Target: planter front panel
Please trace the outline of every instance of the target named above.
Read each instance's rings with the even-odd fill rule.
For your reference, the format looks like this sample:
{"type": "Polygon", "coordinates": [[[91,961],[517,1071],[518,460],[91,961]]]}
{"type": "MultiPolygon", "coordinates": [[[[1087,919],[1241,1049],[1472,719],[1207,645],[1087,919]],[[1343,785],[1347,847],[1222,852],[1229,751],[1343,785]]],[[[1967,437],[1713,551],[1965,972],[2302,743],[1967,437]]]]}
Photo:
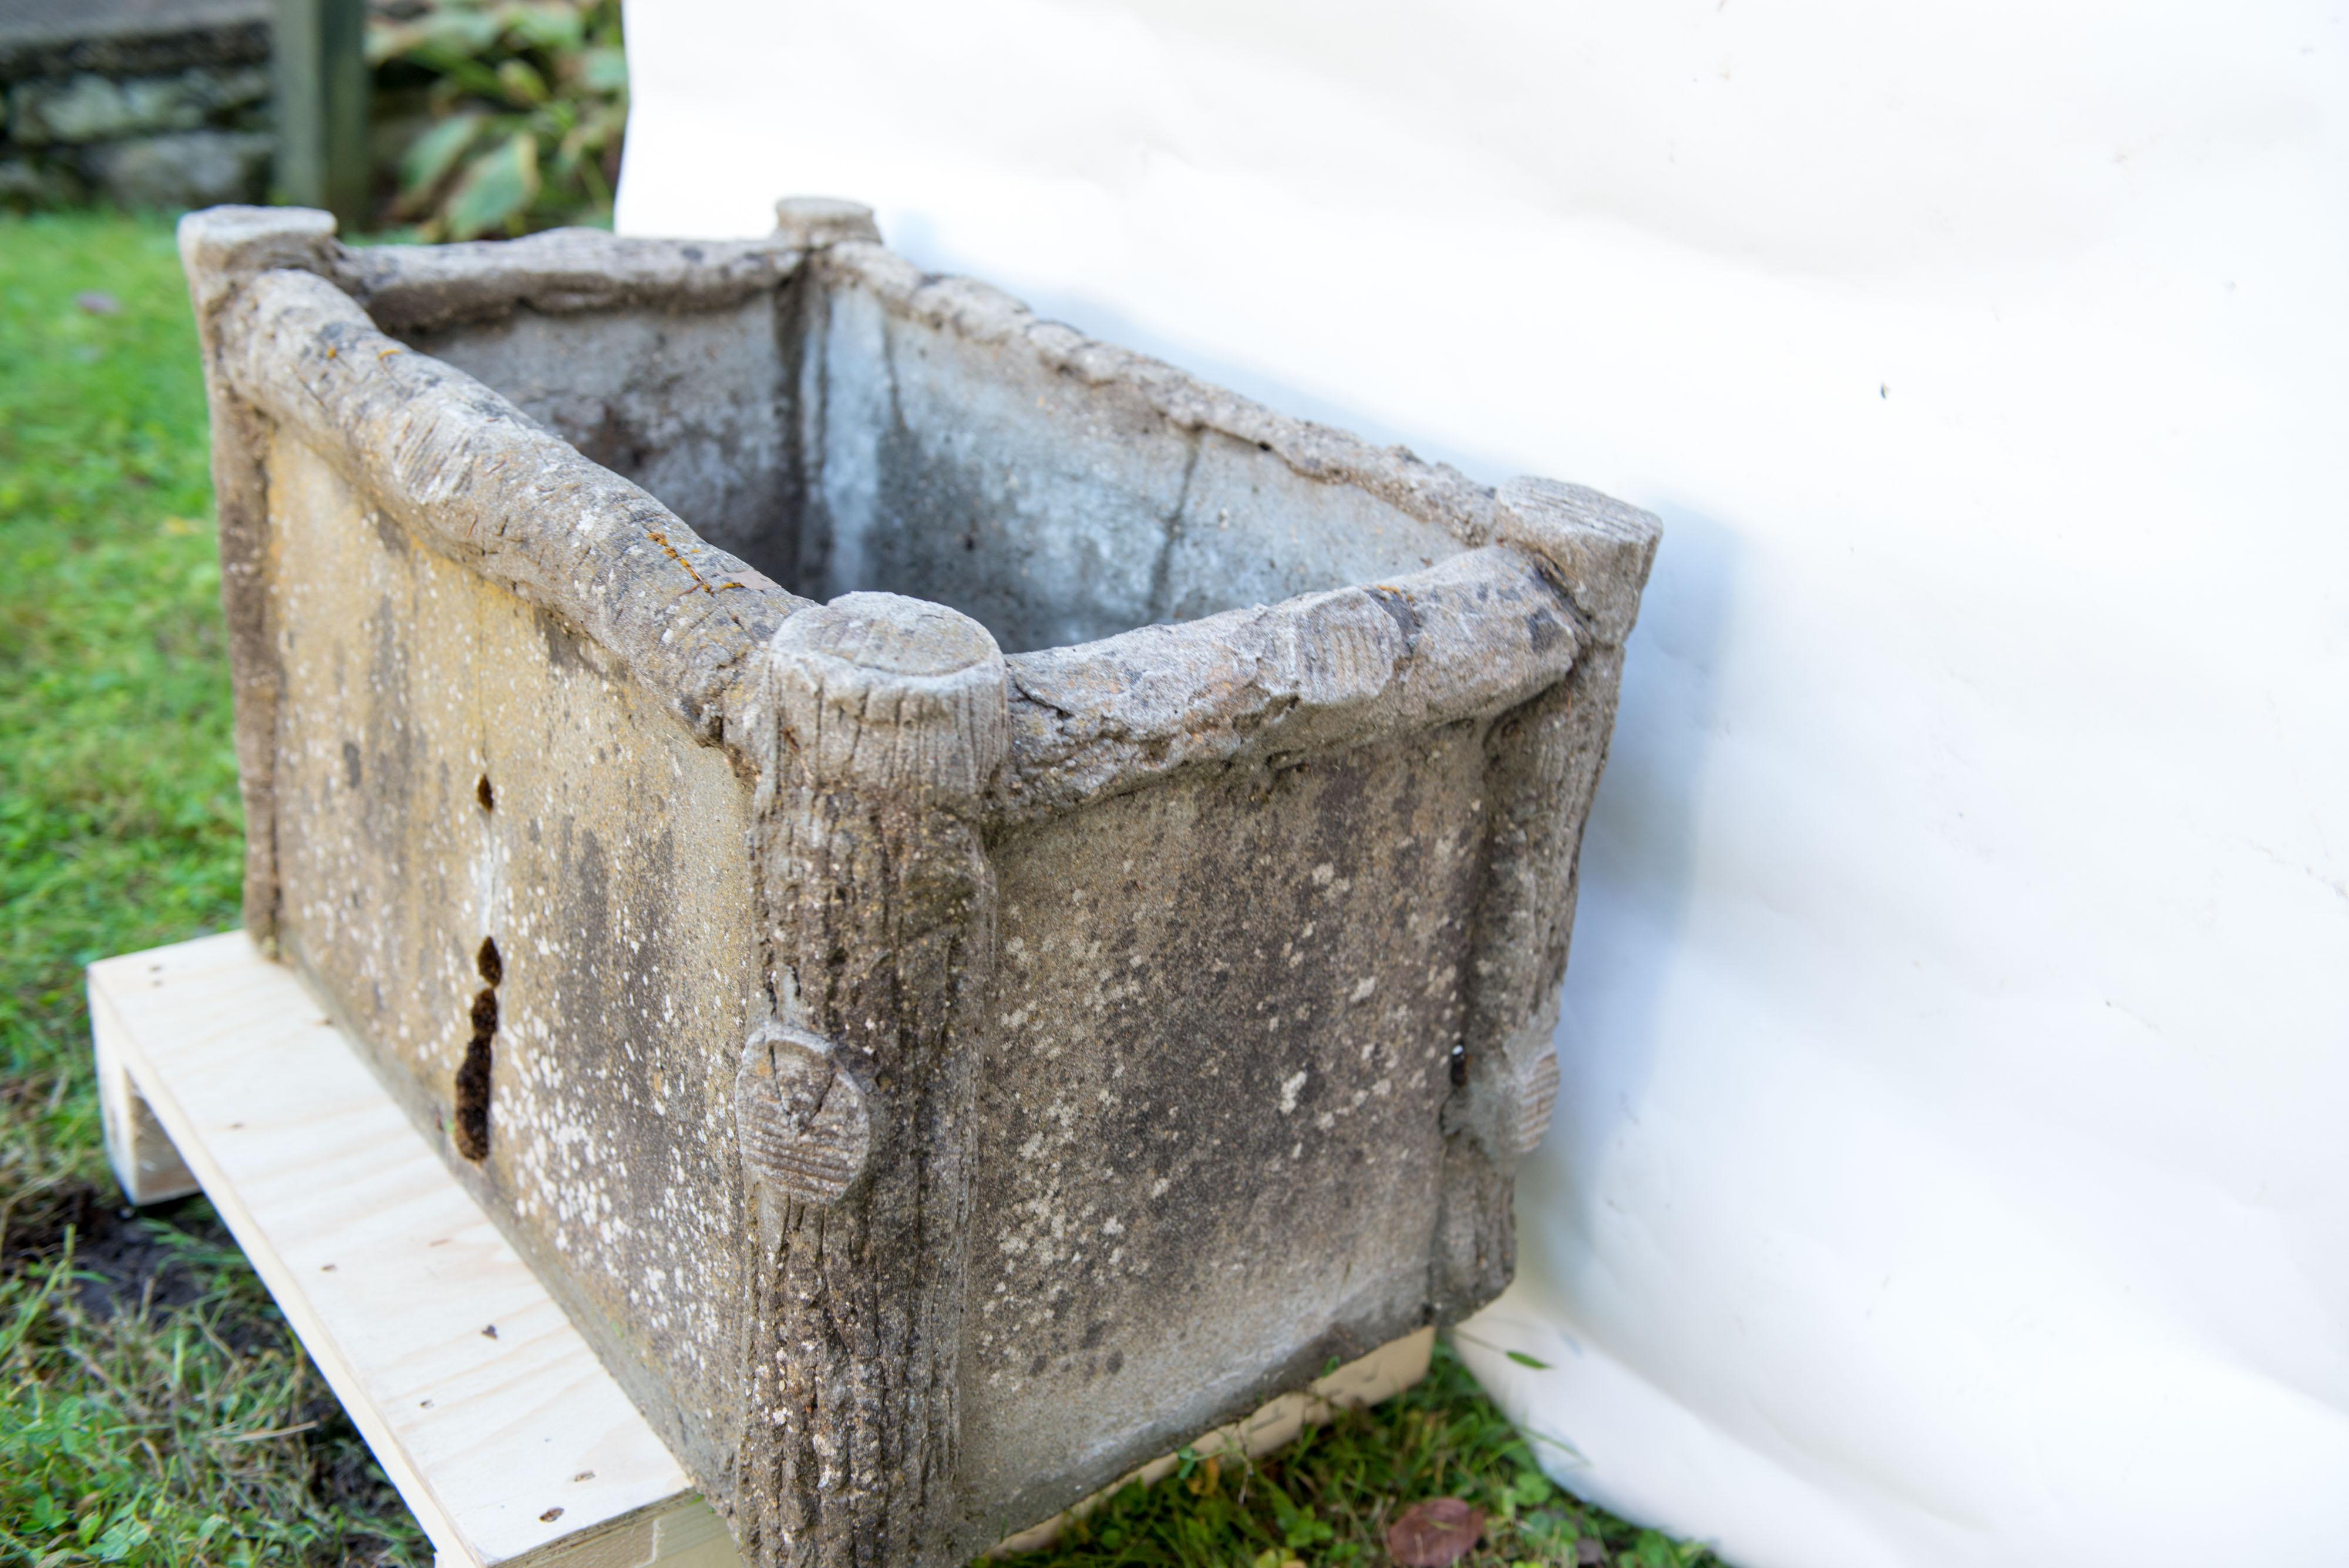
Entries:
{"type": "Polygon", "coordinates": [[[735,1442],[740,1203],[733,1151],[732,1052],[763,992],[746,856],[750,792],[733,772],[576,632],[419,543],[352,492],[314,451],[282,433],[270,449],[273,604],[285,685],[277,706],[279,950],[375,1058],[382,1076],[593,1338],[626,1346],[611,1363],[682,1460],[713,1462],[735,1442]],[[494,994],[485,1157],[460,1152],[458,1086],[484,992],[494,994]],[[497,946],[496,985],[481,971],[483,941],[497,946]]]}

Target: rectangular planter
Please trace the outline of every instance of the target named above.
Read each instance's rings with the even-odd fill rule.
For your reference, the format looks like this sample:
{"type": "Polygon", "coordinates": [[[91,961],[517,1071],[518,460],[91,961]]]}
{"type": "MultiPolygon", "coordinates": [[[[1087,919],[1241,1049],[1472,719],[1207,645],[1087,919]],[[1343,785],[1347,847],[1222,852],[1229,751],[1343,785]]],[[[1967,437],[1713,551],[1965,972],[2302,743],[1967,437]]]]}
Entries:
{"type": "Polygon", "coordinates": [[[1622,650],[1657,540],[1654,519],[1583,489],[1526,479],[1499,488],[1275,412],[1047,321],[982,284],[929,276],[881,246],[863,208],[799,200],[768,241],[667,244],[569,231],[506,244],[345,250],[323,213],[225,208],[190,216],[181,236],[206,353],[248,836],[247,925],[302,974],[537,1269],[758,1563],[950,1563],[1326,1367],[1489,1300],[1510,1277],[1512,1167],[1547,1125],[1579,831],[1606,753],[1622,650]]]}

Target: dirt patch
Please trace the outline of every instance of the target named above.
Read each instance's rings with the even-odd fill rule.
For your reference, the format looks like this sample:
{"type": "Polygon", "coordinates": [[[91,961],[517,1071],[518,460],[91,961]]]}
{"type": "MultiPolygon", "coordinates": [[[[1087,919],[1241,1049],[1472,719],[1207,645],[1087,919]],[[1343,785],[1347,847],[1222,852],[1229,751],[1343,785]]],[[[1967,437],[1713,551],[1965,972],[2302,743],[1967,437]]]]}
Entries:
{"type": "MultiPolygon", "coordinates": [[[[234,1249],[234,1241],[210,1204],[198,1196],[138,1211],[119,1208],[98,1208],[90,1229],[78,1232],[74,1256],[77,1296],[82,1307],[95,1316],[109,1317],[149,1309],[169,1311],[192,1304],[211,1291],[213,1267],[223,1251],[234,1249]]],[[[230,1320],[222,1324],[222,1338],[242,1350],[244,1324],[230,1320]]]]}
{"type": "Polygon", "coordinates": [[[86,1182],[63,1182],[22,1189],[0,1198],[0,1273],[9,1273],[53,1257],[61,1250],[68,1231],[88,1238],[106,1222],[108,1199],[115,1196],[86,1182]]]}
{"type": "Polygon", "coordinates": [[[235,1241],[209,1203],[199,1195],[139,1210],[121,1206],[119,1194],[109,1188],[77,1181],[16,1194],[7,1208],[5,1236],[0,1238],[0,1276],[44,1267],[63,1254],[71,1237],[75,1295],[84,1310],[102,1319],[149,1308],[170,1311],[191,1304],[209,1293],[212,1273],[224,1255],[234,1255],[235,1241]]]}

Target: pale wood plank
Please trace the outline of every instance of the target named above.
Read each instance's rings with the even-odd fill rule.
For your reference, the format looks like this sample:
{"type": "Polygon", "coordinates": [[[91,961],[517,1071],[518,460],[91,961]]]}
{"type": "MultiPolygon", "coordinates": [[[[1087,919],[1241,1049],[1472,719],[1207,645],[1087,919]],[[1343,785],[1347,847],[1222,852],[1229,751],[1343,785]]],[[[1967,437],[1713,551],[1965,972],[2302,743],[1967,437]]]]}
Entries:
{"type": "Polygon", "coordinates": [[[111,1033],[94,1033],[94,1053],[104,1140],[109,1162],[127,1199],[134,1205],[153,1204],[192,1194],[201,1188],[112,1048],[111,1033]]]}
{"type": "Polygon", "coordinates": [[[445,1562],[471,1568],[576,1562],[601,1567],[687,1561],[714,1568],[738,1562],[721,1526],[559,1309],[286,969],[265,961],[241,932],[102,961],[89,971],[92,1018],[100,1050],[123,1069],[238,1240],[445,1562]]]}

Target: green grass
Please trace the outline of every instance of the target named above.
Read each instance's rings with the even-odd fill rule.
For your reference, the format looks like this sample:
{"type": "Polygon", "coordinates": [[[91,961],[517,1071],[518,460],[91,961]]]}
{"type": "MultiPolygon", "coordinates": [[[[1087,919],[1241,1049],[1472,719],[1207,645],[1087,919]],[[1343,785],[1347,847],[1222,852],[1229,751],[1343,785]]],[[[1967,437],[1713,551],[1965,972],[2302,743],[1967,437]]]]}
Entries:
{"type": "Polygon", "coordinates": [[[204,410],[193,334],[168,223],[78,214],[0,222],[0,1563],[429,1562],[429,1549],[241,1257],[201,1200],[176,1205],[167,1220],[122,1220],[101,1155],[80,971],[88,961],[234,924],[241,838],[210,501],[204,410]],[[96,315],[75,303],[86,292],[110,294],[122,308],[96,315]]]}
{"type": "Polygon", "coordinates": [[[1716,1562],[1705,1549],[1637,1528],[1560,1492],[1544,1477],[1528,1442],[1500,1415],[1450,1349],[1439,1342],[1428,1379],[1373,1409],[1340,1412],[1333,1422],[1250,1464],[1220,1464],[1186,1454],[1174,1476],[1152,1487],[1131,1486],[1073,1529],[1054,1550],[1019,1560],[1027,1568],[1234,1564],[1245,1568],[1357,1563],[1380,1568],[1392,1562],[1382,1544],[1385,1528],[1402,1507],[1423,1499],[1454,1496],[1487,1511],[1484,1545],[1461,1561],[1462,1568],[1604,1563],[1629,1568],[1702,1568],[1716,1562]]]}
{"type": "Polygon", "coordinates": [[[98,1176],[93,1101],[73,1091],[83,1033],[78,967],[86,959],[233,918],[239,827],[233,759],[226,749],[216,566],[212,559],[202,397],[185,307],[168,291],[173,260],[161,225],[55,219],[0,227],[0,1047],[11,1090],[4,1163],[12,1227],[43,1225],[59,1195],[98,1176]],[[126,308],[107,317],[76,308],[77,292],[112,290],[126,308]]]}
{"type": "MultiPolygon", "coordinates": [[[[80,214],[0,221],[0,1563],[429,1563],[429,1550],[250,1271],[200,1199],[147,1219],[122,1218],[101,1154],[80,971],[91,960],[234,924],[241,840],[198,357],[168,224],[157,220],[80,214]],[[112,315],[77,306],[91,291],[120,302],[112,315]]],[[[1352,1413],[1255,1466],[1187,1461],[1174,1479],[1121,1495],[1030,1566],[1384,1563],[1383,1526],[1407,1502],[1454,1494],[1489,1509],[1494,1523],[1471,1564],[1592,1562],[1680,1568],[1711,1559],[1553,1493],[1526,1446],[1446,1351],[1427,1383],[1374,1411],[1352,1413]]]]}

